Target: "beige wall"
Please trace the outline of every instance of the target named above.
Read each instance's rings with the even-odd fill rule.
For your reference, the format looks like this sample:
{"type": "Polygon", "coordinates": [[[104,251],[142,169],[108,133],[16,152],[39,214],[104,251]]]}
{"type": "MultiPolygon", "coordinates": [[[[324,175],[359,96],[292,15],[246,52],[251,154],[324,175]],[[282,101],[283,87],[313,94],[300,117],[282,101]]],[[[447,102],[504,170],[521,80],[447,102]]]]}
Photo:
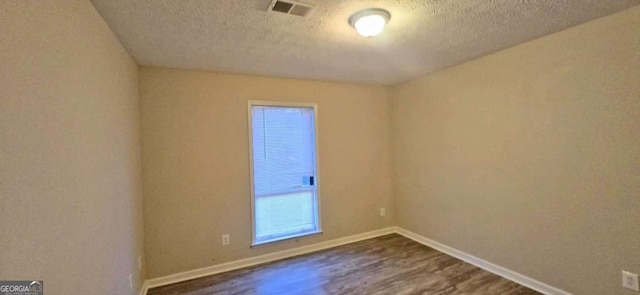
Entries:
{"type": "Polygon", "coordinates": [[[93,7],[88,1],[55,1],[22,0],[18,1],[0,1],[0,280],[44,280],[45,294],[136,294],[144,274],[138,274],[136,259],[142,252],[142,236],[139,117],[137,67],[93,7]],[[134,292],[129,289],[129,272],[134,274],[134,292]]]}
{"type": "Polygon", "coordinates": [[[147,274],[151,278],[336,238],[382,228],[393,224],[391,209],[385,218],[379,216],[379,207],[391,208],[391,194],[389,143],[390,112],[388,88],[383,87],[306,81],[151,68],[140,68],[142,128],[143,182],[145,214],[145,252],[148,263],[147,274]],[[282,242],[250,249],[251,233],[247,111],[247,100],[260,100],[314,102],[318,104],[319,149],[320,179],[323,235],[282,242]],[[231,245],[222,247],[220,235],[230,233],[231,245]]]}
{"type": "Polygon", "coordinates": [[[640,273],[640,7],[616,14],[403,84],[395,88],[392,101],[393,119],[394,190],[397,222],[400,226],[440,242],[575,294],[636,294],[621,289],[621,269],[640,273]]]}

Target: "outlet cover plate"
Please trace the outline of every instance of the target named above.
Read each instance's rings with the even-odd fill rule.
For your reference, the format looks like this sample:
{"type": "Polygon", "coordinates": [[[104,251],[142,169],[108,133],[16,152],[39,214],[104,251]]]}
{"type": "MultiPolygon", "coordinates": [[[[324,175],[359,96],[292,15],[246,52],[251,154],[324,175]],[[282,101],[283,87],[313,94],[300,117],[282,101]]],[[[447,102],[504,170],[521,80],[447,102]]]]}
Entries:
{"type": "Polygon", "coordinates": [[[639,283],[638,274],[631,273],[626,271],[622,271],[622,281],[623,287],[629,289],[640,292],[640,288],[639,283]]]}

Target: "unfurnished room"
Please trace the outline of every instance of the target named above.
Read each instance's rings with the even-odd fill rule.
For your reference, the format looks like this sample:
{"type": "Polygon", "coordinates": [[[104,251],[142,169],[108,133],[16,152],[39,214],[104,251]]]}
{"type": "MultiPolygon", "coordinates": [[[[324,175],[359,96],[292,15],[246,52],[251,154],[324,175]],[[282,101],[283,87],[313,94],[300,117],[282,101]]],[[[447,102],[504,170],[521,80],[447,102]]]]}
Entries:
{"type": "Polygon", "coordinates": [[[0,0],[0,295],[56,295],[79,294],[132,295],[330,295],[408,294],[639,295],[640,253],[640,0],[36,0],[0,0]]]}

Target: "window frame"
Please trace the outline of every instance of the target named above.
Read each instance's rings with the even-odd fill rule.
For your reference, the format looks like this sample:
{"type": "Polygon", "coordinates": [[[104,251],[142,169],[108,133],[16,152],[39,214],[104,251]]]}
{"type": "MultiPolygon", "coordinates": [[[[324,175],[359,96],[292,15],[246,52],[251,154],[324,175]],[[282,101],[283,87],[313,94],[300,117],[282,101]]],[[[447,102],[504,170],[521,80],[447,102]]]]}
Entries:
{"type": "Polygon", "coordinates": [[[319,167],[319,144],[318,111],[317,103],[292,102],[264,101],[260,100],[248,100],[247,105],[248,138],[249,156],[250,189],[251,203],[251,227],[252,231],[251,235],[251,247],[274,243],[287,240],[296,239],[304,237],[322,234],[321,201],[319,167]],[[280,107],[297,108],[310,108],[313,110],[314,154],[315,159],[314,168],[314,184],[316,208],[316,219],[317,227],[316,231],[299,234],[263,241],[256,241],[255,191],[253,144],[252,106],[280,107]]]}

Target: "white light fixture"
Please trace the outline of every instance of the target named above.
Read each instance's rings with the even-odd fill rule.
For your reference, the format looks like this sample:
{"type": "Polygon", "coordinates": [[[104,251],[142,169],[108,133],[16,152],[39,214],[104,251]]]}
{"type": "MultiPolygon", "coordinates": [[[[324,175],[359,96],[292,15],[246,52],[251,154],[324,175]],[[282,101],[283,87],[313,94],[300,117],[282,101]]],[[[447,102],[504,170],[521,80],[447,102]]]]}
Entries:
{"type": "Polygon", "coordinates": [[[381,33],[384,27],[389,20],[391,16],[389,12],[385,10],[381,9],[365,9],[367,10],[360,11],[352,15],[349,19],[350,25],[354,27],[359,34],[365,37],[372,37],[377,35],[381,33]]]}

